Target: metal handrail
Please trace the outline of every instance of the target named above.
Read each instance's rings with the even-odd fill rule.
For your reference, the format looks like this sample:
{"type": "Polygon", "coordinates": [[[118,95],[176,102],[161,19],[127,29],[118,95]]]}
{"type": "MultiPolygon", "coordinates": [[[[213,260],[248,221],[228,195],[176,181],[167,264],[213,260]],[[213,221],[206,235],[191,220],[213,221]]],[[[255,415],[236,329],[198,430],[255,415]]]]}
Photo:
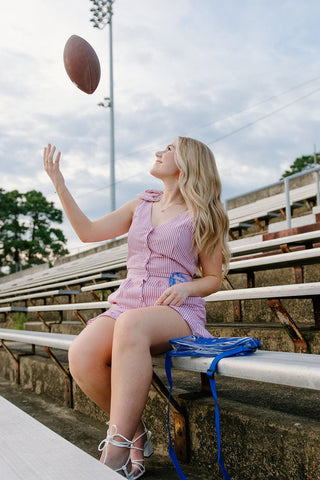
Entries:
{"type": "MultiPolygon", "coordinates": [[[[316,174],[316,183],[317,187],[316,198],[317,206],[320,206],[320,165],[316,165],[313,167],[305,170],[291,175],[286,177],[282,180],[278,182],[268,185],[262,188],[267,188],[273,186],[278,185],[282,183],[284,184],[285,193],[286,197],[286,210],[287,228],[291,228],[292,224],[291,212],[290,191],[290,180],[315,172],[316,174]]],[[[227,206],[229,201],[233,200],[238,197],[232,197],[224,201],[225,209],[228,210],[227,206]]],[[[248,194],[256,192],[262,189],[256,189],[246,193],[248,194]]]]}
{"type": "Polygon", "coordinates": [[[290,180],[305,175],[309,173],[316,172],[316,178],[317,192],[316,196],[317,200],[317,206],[320,206],[320,183],[319,179],[320,165],[316,166],[301,172],[285,177],[283,181],[285,190],[286,198],[286,211],[287,229],[291,228],[292,224],[291,210],[290,193],[290,180]]]}

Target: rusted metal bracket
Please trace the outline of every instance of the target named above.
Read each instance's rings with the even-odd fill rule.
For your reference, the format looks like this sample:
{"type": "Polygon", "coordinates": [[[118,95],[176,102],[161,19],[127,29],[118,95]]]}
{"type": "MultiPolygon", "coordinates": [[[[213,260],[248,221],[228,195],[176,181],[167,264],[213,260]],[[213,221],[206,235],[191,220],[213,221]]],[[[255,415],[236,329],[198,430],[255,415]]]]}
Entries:
{"type": "Polygon", "coordinates": [[[3,340],[0,340],[2,346],[5,350],[11,357],[14,360],[15,364],[16,380],[16,384],[20,384],[20,357],[18,354],[16,355],[9,349],[3,340]]]}
{"type": "Polygon", "coordinates": [[[239,323],[242,322],[242,318],[241,301],[239,300],[233,300],[233,313],[234,321],[235,323],[239,323]]]}
{"type": "MultiPolygon", "coordinates": [[[[59,305],[62,303],[57,300],[57,296],[53,295],[49,296],[51,297],[47,297],[44,299],[44,303],[45,305],[49,305],[47,301],[47,298],[50,298],[51,300],[51,305],[55,304],[59,305]]],[[[69,298],[70,299],[71,296],[68,296],[69,298]]],[[[70,300],[69,299],[69,302],[70,304],[70,300]]]]}
{"type": "Polygon", "coordinates": [[[6,344],[1,338],[0,341],[1,345],[5,350],[11,357],[14,360],[15,364],[16,384],[20,384],[20,358],[24,356],[33,355],[35,354],[35,345],[32,345],[32,351],[29,353],[19,354],[15,354],[6,344]]]}
{"type": "MultiPolygon", "coordinates": [[[[37,317],[43,324],[46,328],[48,332],[51,332],[51,326],[54,324],[61,324],[63,320],[62,312],[59,312],[60,317],[60,321],[58,322],[52,322],[49,324],[47,323],[45,319],[41,314],[41,313],[36,311],[33,313],[35,313],[37,317]]],[[[32,299],[30,299],[31,304],[34,306],[36,306],[36,300],[32,299]]],[[[53,304],[54,302],[54,297],[49,297],[53,299],[53,304]]],[[[45,298],[45,300],[45,306],[47,303],[45,298]]]]}
{"type": "Polygon", "coordinates": [[[247,270],[247,288],[254,288],[255,286],[255,278],[254,271],[249,270],[248,272],[247,270]]]}
{"type": "MultiPolygon", "coordinates": [[[[301,265],[297,265],[293,267],[294,269],[295,279],[295,283],[303,283],[303,271],[301,265]]],[[[286,244],[282,244],[281,243],[280,248],[283,253],[289,253],[291,252],[290,247],[286,244]]]]}
{"type": "Polygon", "coordinates": [[[297,265],[295,267],[294,265],[295,282],[296,283],[303,283],[303,271],[301,266],[297,265]]]}
{"type": "Polygon", "coordinates": [[[75,315],[80,321],[84,326],[85,328],[87,324],[86,322],[79,312],[77,311],[79,310],[74,310],[74,312],[73,312],[75,315]]]}
{"type": "Polygon", "coordinates": [[[269,306],[277,318],[281,323],[284,327],[293,341],[294,343],[295,350],[301,353],[307,353],[308,348],[305,340],[302,334],[297,326],[289,314],[286,310],[281,303],[279,299],[268,299],[267,301],[269,306]]]}
{"type": "Polygon", "coordinates": [[[56,322],[52,321],[49,325],[44,318],[40,313],[40,312],[35,311],[37,312],[34,312],[39,319],[44,325],[49,333],[51,332],[51,329],[52,325],[58,325],[62,323],[63,319],[63,312],[61,311],[58,312],[60,317],[60,320],[56,322]]]}
{"type": "Polygon", "coordinates": [[[236,240],[236,239],[235,235],[234,235],[232,230],[230,228],[228,232],[228,233],[231,238],[231,240],[236,240]]]}
{"type": "Polygon", "coordinates": [[[280,251],[281,249],[282,253],[290,253],[291,251],[288,245],[289,244],[281,244],[280,247],[280,251]]]}
{"type": "Polygon", "coordinates": [[[314,313],[315,327],[316,329],[320,329],[320,300],[319,296],[314,296],[313,298],[312,296],[313,308],[314,313]]]}
{"type": "Polygon", "coordinates": [[[48,332],[51,332],[51,325],[47,324],[46,320],[45,320],[39,312],[35,312],[38,319],[43,323],[46,328],[48,332]]]}
{"type": "MultiPolygon", "coordinates": [[[[75,292],[77,293],[72,293],[68,295],[69,299],[69,303],[75,303],[76,294],[80,292],[75,292]]],[[[70,286],[69,285],[65,285],[65,289],[69,291],[74,291],[74,287],[70,288],[70,286]]]]}
{"type": "MultiPolygon", "coordinates": [[[[233,300],[233,308],[234,318],[234,322],[237,323],[241,322],[242,315],[241,310],[241,304],[239,300],[233,300]]],[[[226,276],[225,275],[222,279],[222,282],[223,284],[227,290],[232,290],[234,289],[228,277],[226,276]]]]}
{"type": "Polygon", "coordinates": [[[232,290],[234,289],[227,275],[224,275],[222,279],[222,282],[226,289],[228,290],[232,290]]]}
{"type": "MultiPolygon", "coordinates": [[[[248,270],[247,272],[246,270],[247,284],[247,288],[254,288],[255,286],[255,276],[254,271],[250,270],[248,270]]],[[[235,289],[234,288],[231,283],[228,277],[226,276],[225,276],[222,281],[226,288],[226,289],[231,290],[235,289]]]]}
{"type": "Polygon", "coordinates": [[[102,299],[97,294],[94,290],[90,290],[90,293],[96,301],[101,301],[102,299]]]}
{"type": "MultiPolygon", "coordinates": [[[[187,426],[185,414],[182,408],[171,394],[170,403],[172,408],[174,420],[174,449],[177,457],[180,461],[184,462],[188,461],[187,434],[187,426]]],[[[152,384],[158,394],[168,402],[169,396],[169,392],[161,380],[154,371],[153,373],[152,384]]]]}
{"type": "Polygon", "coordinates": [[[72,377],[68,369],[65,368],[53,353],[49,347],[44,347],[45,350],[48,355],[58,368],[60,372],[64,375],[66,383],[66,395],[67,405],[69,408],[73,408],[73,402],[72,381],[72,377]]]}
{"type": "Polygon", "coordinates": [[[283,219],[286,219],[286,212],[284,208],[280,208],[279,210],[283,219]]]}
{"type": "MultiPolygon", "coordinates": [[[[74,310],[73,312],[80,321],[84,326],[85,327],[87,326],[87,322],[86,321],[79,312],[78,310],[74,310]]],[[[105,309],[101,309],[102,311],[105,309]]]]}
{"type": "Polygon", "coordinates": [[[255,218],[255,220],[254,218],[255,222],[257,225],[261,233],[264,229],[259,219],[260,218],[255,218]]]}
{"type": "MultiPolygon", "coordinates": [[[[241,322],[242,320],[241,302],[238,300],[233,300],[233,306],[234,322],[237,323],[241,322]]],[[[228,277],[226,276],[224,276],[222,280],[223,285],[225,286],[227,290],[232,290],[234,289],[228,277]]]]}

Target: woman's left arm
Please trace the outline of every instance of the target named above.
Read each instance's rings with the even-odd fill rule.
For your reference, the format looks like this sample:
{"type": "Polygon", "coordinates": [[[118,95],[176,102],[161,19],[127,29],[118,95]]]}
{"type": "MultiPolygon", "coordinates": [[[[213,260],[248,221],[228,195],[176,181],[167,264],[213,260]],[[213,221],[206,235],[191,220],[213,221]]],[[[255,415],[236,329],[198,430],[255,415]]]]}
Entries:
{"type": "Polygon", "coordinates": [[[199,259],[202,269],[202,277],[189,282],[180,283],[166,289],[156,302],[156,305],[166,305],[181,306],[188,296],[197,296],[204,297],[216,292],[216,291],[220,290],[222,278],[222,250],[220,242],[215,249],[214,254],[210,256],[204,252],[199,253],[199,259]]]}

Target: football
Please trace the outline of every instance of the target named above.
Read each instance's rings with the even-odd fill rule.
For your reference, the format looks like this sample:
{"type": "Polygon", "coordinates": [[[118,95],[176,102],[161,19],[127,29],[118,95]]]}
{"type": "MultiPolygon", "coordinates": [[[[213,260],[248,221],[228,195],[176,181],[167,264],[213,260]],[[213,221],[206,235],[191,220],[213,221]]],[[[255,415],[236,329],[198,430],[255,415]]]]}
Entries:
{"type": "Polygon", "coordinates": [[[65,69],[70,79],[79,89],[88,94],[92,94],[96,89],[99,83],[101,72],[99,59],[95,51],[89,43],[84,39],[76,35],[72,35],[65,44],[63,56],[65,69]]]}

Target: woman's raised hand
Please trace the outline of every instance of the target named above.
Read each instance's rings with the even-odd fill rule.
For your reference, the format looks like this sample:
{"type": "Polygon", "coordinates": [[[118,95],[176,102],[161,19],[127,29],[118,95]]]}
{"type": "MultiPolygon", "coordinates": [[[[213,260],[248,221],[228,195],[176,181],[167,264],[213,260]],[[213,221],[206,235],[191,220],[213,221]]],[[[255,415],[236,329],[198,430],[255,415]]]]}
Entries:
{"type": "Polygon", "coordinates": [[[64,188],[65,184],[64,178],[60,170],[60,164],[59,166],[61,156],[61,152],[58,152],[54,160],[54,156],[56,151],[56,147],[49,144],[44,149],[43,157],[44,163],[44,168],[51,180],[54,185],[57,192],[58,193],[64,188]]]}

